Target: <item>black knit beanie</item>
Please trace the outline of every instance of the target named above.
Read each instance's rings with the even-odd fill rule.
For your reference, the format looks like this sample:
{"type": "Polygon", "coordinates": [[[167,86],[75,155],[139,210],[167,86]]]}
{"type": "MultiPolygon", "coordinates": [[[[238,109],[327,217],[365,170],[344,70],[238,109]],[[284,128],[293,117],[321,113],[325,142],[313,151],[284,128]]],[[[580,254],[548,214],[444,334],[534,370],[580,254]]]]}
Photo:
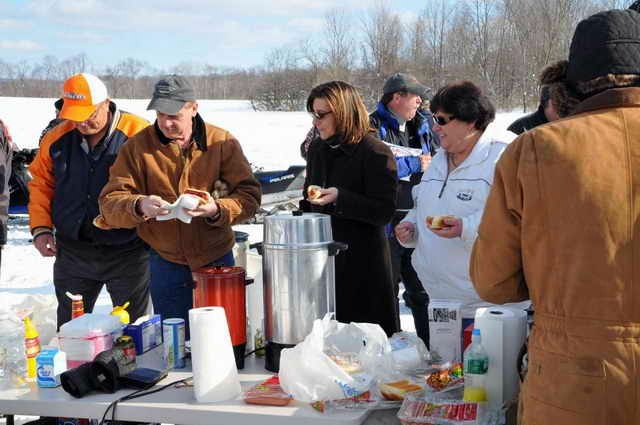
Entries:
{"type": "Polygon", "coordinates": [[[609,74],[640,74],[640,13],[630,9],[625,10],[610,10],[593,15],[581,21],[576,28],[570,47],[569,62],[567,73],[567,80],[571,82],[588,81],[609,74]]]}

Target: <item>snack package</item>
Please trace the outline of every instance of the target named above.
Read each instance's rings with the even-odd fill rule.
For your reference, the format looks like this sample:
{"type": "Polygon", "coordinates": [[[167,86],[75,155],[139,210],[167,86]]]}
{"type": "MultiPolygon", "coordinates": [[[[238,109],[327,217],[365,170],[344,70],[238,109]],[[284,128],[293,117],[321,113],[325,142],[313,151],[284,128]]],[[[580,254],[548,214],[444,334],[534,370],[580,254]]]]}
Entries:
{"type": "Polygon", "coordinates": [[[404,401],[397,415],[403,425],[425,425],[429,424],[440,425],[479,425],[484,423],[484,419],[486,415],[486,403],[472,403],[459,400],[445,400],[431,401],[425,400],[419,397],[414,397],[408,396],[404,401]]]}
{"type": "Polygon", "coordinates": [[[292,399],[292,396],[288,394],[281,388],[278,376],[274,376],[261,383],[256,385],[248,390],[244,393],[244,399],[245,403],[250,404],[282,406],[289,404],[292,399]]]}
{"type": "Polygon", "coordinates": [[[458,301],[452,300],[432,299],[429,303],[428,310],[430,342],[432,361],[445,362],[460,362],[462,359],[461,351],[462,329],[462,303],[458,301]]]}
{"type": "Polygon", "coordinates": [[[459,363],[447,363],[437,370],[426,376],[426,383],[429,390],[436,392],[448,391],[452,390],[462,388],[464,384],[463,365],[459,363]]]}
{"type": "Polygon", "coordinates": [[[376,407],[379,401],[374,397],[370,391],[367,391],[356,396],[336,400],[324,401],[316,401],[311,403],[311,406],[320,413],[330,413],[334,411],[358,409],[368,409],[376,407]]]}

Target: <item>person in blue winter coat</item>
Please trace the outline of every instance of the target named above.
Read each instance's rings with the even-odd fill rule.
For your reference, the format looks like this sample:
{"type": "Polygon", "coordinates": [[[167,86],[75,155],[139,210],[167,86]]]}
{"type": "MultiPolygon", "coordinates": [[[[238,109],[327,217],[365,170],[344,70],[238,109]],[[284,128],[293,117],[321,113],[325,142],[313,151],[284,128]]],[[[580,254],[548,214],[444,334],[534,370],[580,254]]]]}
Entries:
{"type": "Polygon", "coordinates": [[[429,89],[420,83],[414,76],[403,73],[395,73],[387,79],[383,87],[383,95],[374,112],[370,113],[370,122],[378,137],[390,146],[397,164],[399,181],[396,212],[387,228],[387,235],[391,252],[396,301],[399,290],[399,281],[403,282],[405,289],[403,296],[406,304],[412,311],[417,334],[427,345],[429,344],[427,311],[429,299],[411,263],[412,248],[401,247],[393,233],[393,227],[402,220],[413,205],[411,193],[413,187],[420,182],[422,174],[426,170],[439,143],[436,135],[432,131],[432,119],[431,114],[420,109],[423,101],[427,100],[429,89]]]}

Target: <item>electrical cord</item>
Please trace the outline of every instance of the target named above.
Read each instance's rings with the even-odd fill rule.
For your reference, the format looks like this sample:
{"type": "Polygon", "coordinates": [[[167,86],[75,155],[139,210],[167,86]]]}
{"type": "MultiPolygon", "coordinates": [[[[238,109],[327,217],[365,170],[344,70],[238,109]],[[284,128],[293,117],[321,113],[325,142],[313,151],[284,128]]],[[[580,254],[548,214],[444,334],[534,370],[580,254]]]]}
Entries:
{"type": "Polygon", "coordinates": [[[107,416],[111,410],[111,421],[115,421],[115,414],[118,403],[131,400],[137,398],[156,393],[185,382],[193,378],[189,377],[180,380],[174,381],[170,383],[157,388],[147,389],[140,389],[133,392],[117,399],[110,403],[103,415],[98,425],[105,425],[107,416]]]}
{"type": "MultiPolygon", "coordinates": [[[[116,411],[118,403],[153,394],[173,386],[177,386],[180,384],[187,384],[188,381],[193,379],[193,377],[189,377],[180,380],[174,381],[161,387],[149,389],[139,389],[110,403],[102,417],[98,425],[105,425],[107,416],[111,410],[111,421],[115,421],[116,411]]],[[[245,358],[261,350],[265,349],[265,346],[261,346],[245,354],[245,358]]]]}
{"type": "Polygon", "coordinates": [[[255,353],[261,350],[264,350],[265,348],[265,346],[261,346],[248,353],[246,353],[244,357],[246,358],[255,353]]]}

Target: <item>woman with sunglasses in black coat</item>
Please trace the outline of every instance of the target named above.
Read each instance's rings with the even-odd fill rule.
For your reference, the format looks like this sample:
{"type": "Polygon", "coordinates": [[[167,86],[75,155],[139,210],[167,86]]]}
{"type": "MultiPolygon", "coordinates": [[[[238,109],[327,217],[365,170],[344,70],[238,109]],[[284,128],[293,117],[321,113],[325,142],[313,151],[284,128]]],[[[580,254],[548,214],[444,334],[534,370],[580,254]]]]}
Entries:
{"type": "Polygon", "coordinates": [[[307,100],[307,110],[313,115],[313,123],[319,134],[319,139],[310,145],[307,157],[307,175],[305,183],[304,200],[300,202],[303,210],[323,213],[331,215],[334,240],[348,244],[348,249],[338,254],[335,261],[336,281],[336,319],[341,322],[359,322],[378,323],[389,336],[400,329],[396,314],[389,249],[384,227],[394,214],[396,203],[397,177],[396,164],[390,149],[372,134],[364,102],[354,87],[341,81],[334,81],[314,87],[307,100]],[[306,189],[311,185],[319,186],[318,196],[310,199],[306,189]]]}

